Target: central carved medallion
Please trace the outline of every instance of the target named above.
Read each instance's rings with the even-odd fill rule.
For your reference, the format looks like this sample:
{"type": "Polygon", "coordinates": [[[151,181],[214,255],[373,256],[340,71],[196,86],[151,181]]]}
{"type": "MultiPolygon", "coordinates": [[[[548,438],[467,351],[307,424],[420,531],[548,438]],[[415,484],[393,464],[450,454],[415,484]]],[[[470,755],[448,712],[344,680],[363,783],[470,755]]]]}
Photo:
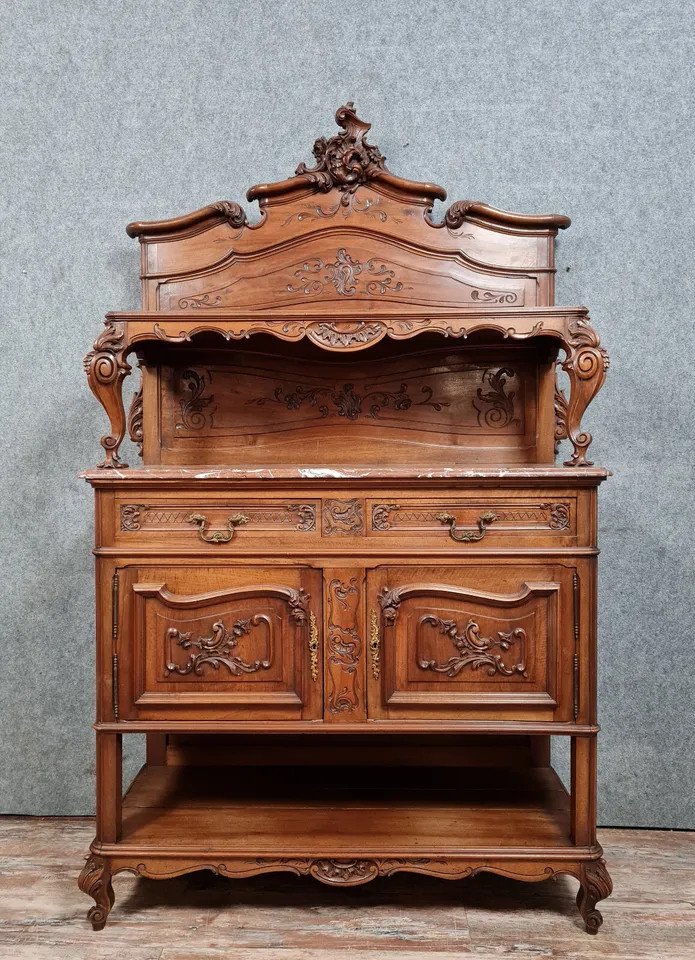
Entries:
{"type": "Polygon", "coordinates": [[[323,501],[323,534],[327,536],[336,535],[358,535],[364,533],[364,514],[362,499],[356,498],[351,500],[327,499],[323,501]]]}
{"type": "Polygon", "coordinates": [[[386,262],[373,258],[363,262],[351,256],[344,247],[337,251],[335,261],[328,262],[320,258],[306,259],[293,274],[298,282],[296,286],[290,281],[284,289],[289,293],[302,293],[306,295],[316,295],[322,292],[326,284],[332,284],[340,296],[353,296],[360,292],[371,296],[393,292],[399,292],[405,288],[400,281],[395,281],[395,271],[389,268],[386,262]]]}

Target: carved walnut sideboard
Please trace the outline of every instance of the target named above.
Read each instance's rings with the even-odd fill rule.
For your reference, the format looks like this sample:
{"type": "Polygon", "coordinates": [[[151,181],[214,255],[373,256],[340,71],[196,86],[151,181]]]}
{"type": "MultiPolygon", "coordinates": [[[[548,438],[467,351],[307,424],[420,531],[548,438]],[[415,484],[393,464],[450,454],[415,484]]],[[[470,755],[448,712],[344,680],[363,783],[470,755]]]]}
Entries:
{"type": "Polygon", "coordinates": [[[585,409],[602,384],[609,361],[584,308],[554,306],[554,242],[567,217],[510,214],[477,202],[455,201],[438,222],[431,211],[443,188],[396,177],[366,138],[369,128],[348,103],[335,114],[341,132],[314,143],[315,162],[284,181],[251,187],[261,220],[251,224],[238,204],[224,200],[174,220],[131,223],[126,231],[141,243],[142,309],[110,314],[85,363],[89,385],[109,416],[103,464],[85,474],[96,497],[97,635],[97,827],[79,887],[96,900],[88,918],[100,930],[113,904],[112,874],[125,870],[156,879],[205,868],[233,878],[283,870],[344,887],[405,870],[451,880],[487,871],[530,882],[568,873],[579,881],[578,907],[591,934],[603,922],[595,904],[612,890],[596,835],[596,715],[597,487],[607,474],[586,459],[592,436],[580,425],[585,409]],[[147,762],[122,797],[122,735],[147,734],[147,762]],[[571,788],[568,792],[549,762],[551,736],[571,738],[571,788]],[[128,469],[118,453],[127,431],[142,453],[143,467],[128,469]],[[122,383],[137,362],[142,379],[126,414],[122,383]],[[569,459],[556,467],[554,456],[565,440],[569,459]]]}

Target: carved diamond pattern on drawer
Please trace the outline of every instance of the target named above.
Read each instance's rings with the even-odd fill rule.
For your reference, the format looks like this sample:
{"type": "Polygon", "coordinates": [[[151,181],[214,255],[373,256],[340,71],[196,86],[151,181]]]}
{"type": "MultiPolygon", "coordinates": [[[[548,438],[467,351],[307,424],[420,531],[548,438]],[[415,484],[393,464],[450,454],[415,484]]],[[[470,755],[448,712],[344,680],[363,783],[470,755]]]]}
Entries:
{"type": "MultiPolygon", "coordinates": [[[[242,503],[235,504],[221,504],[217,509],[222,511],[232,509],[242,511],[251,525],[266,526],[284,526],[305,532],[314,531],[316,527],[316,508],[314,504],[298,503],[264,507],[249,506],[242,503]]],[[[122,504],[120,509],[121,531],[136,531],[161,528],[188,529],[191,512],[196,509],[196,505],[191,505],[182,510],[160,509],[143,504],[122,504]]]]}
{"type": "MultiPolygon", "coordinates": [[[[466,510],[470,506],[482,509],[486,504],[455,504],[452,508],[448,504],[438,503],[428,507],[410,508],[391,503],[380,503],[372,506],[372,529],[376,531],[387,531],[395,528],[416,527],[440,527],[438,515],[444,507],[459,512],[466,510]]],[[[570,528],[570,505],[562,502],[545,502],[533,506],[508,509],[502,505],[489,507],[494,511],[497,524],[511,523],[529,524],[554,530],[565,530],[570,528]]]]}

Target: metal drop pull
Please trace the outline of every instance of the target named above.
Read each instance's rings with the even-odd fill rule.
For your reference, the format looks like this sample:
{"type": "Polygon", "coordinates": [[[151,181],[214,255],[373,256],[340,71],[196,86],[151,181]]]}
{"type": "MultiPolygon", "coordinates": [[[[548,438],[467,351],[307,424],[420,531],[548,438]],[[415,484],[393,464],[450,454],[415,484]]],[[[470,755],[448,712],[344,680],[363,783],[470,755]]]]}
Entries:
{"type": "Polygon", "coordinates": [[[226,543],[232,540],[236,527],[248,523],[249,518],[240,514],[235,515],[229,518],[227,522],[228,530],[209,530],[209,522],[206,516],[197,513],[189,515],[186,519],[186,522],[198,524],[200,539],[207,543],[226,543]]]}
{"type": "Polygon", "coordinates": [[[480,516],[477,522],[477,531],[474,529],[463,529],[457,532],[456,527],[456,519],[453,515],[445,513],[436,514],[436,519],[442,523],[449,525],[449,533],[451,538],[457,542],[470,542],[479,541],[483,539],[487,531],[488,526],[500,518],[492,512],[486,512],[480,516]]]}

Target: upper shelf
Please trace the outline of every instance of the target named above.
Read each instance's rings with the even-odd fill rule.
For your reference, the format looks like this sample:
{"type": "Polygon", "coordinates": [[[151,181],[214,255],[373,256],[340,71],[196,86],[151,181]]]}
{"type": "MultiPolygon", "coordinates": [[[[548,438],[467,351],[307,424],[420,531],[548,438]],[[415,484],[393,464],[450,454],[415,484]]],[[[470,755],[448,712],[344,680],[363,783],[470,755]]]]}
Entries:
{"type": "Polygon", "coordinates": [[[446,199],[446,191],[437,185],[406,180],[391,174],[380,151],[364,139],[371,126],[357,117],[351,102],[337,110],[336,120],[342,132],[314,143],[315,166],[299,165],[294,176],[278,183],[256,185],[247,192],[248,199],[260,202],[261,222],[249,225],[244,210],[235,202],[219,201],[187,215],[168,220],[130,223],[126,231],[142,243],[143,308],[156,311],[235,309],[260,313],[299,306],[309,314],[329,310],[335,314],[437,306],[464,309],[503,305],[523,307],[546,306],[554,304],[554,237],[571,223],[567,216],[509,213],[476,201],[456,201],[448,207],[441,222],[432,221],[433,201],[446,199]]]}

